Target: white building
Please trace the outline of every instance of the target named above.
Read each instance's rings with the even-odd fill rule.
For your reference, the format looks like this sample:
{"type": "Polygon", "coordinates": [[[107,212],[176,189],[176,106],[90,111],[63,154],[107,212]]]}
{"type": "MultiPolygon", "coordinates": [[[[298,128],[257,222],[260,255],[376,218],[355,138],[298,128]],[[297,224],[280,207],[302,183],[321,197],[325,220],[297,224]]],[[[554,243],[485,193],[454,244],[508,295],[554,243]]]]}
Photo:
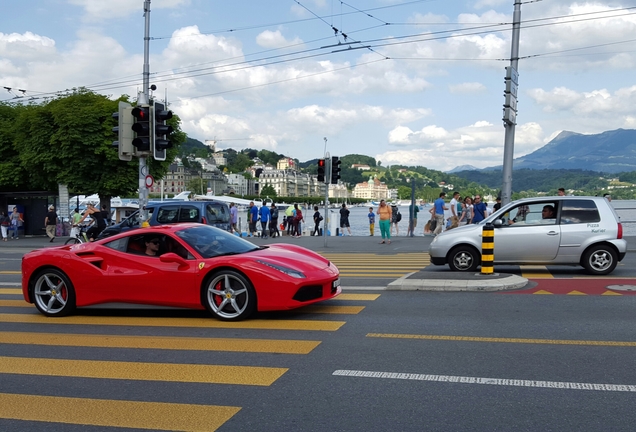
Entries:
{"type": "Polygon", "coordinates": [[[259,180],[259,185],[261,190],[268,185],[272,187],[276,192],[277,196],[288,197],[299,197],[320,196],[324,196],[324,184],[317,181],[317,177],[307,174],[301,173],[292,169],[265,169],[260,173],[259,180]]]}
{"type": "MultiPolygon", "coordinates": [[[[382,199],[389,200],[387,199],[392,199],[390,191],[387,186],[376,177],[374,178],[369,178],[368,182],[357,183],[353,190],[353,197],[358,198],[365,199],[369,201],[378,201],[382,199]]],[[[397,190],[396,195],[397,197],[397,190]]]]}

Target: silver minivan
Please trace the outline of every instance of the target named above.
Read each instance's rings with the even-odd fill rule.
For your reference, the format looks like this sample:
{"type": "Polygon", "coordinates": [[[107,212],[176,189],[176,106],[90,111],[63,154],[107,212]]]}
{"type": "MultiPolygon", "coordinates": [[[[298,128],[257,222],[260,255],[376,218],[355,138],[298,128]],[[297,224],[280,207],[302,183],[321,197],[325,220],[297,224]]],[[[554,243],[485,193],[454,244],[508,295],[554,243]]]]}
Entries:
{"type": "Polygon", "coordinates": [[[432,242],[429,249],[432,264],[438,265],[448,264],[452,271],[475,271],[481,262],[482,232],[485,225],[490,223],[494,228],[494,264],[581,265],[592,275],[605,275],[611,273],[626,254],[627,244],[623,238],[623,230],[619,218],[610,203],[603,197],[571,196],[558,196],[521,199],[510,203],[477,224],[462,226],[441,233],[432,242]]]}

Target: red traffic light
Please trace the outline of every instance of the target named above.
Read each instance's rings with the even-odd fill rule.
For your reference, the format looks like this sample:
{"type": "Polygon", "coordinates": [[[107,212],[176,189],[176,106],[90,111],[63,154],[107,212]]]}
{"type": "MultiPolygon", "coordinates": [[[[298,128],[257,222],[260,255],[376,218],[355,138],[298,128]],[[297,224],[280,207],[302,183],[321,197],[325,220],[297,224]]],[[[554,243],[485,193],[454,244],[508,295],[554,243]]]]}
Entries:
{"type": "Polygon", "coordinates": [[[318,166],[324,168],[325,166],[325,160],[323,159],[319,159],[318,162],[318,166]]]}

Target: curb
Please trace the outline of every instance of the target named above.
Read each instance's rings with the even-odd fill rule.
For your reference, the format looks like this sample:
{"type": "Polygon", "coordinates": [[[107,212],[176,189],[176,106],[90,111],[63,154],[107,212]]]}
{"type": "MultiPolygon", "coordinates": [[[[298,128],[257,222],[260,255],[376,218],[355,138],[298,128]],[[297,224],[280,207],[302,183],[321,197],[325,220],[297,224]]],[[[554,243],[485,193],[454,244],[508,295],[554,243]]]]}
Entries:
{"type": "Polygon", "coordinates": [[[461,291],[484,292],[511,290],[522,288],[528,283],[528,279],[515,275],[506,275],[500,274],[501,277],[494,279],[478,280],[472,279],[468,280],[444,279],[407,279],[415,273],[411,273],[400,278],[388,285],[386,289],[391,290],[418,291],[416,290],[429,291],[456,292],[461,291]]]}

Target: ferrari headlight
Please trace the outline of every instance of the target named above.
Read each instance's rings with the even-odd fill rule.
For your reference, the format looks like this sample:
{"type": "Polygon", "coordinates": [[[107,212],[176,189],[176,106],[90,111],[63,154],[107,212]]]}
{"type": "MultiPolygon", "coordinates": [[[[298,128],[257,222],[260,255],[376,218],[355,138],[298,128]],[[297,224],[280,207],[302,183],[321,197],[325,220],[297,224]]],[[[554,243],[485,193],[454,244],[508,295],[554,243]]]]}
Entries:
{"type": "Polygon", "coordinates": [[[286,267],[276,264],[271,263],[263,260],[257,260],[257,262],[263,265],[267,266],[283,273],[294,278],[306,278],[306,276],[301,272],[297,270],[286,267]]]}

